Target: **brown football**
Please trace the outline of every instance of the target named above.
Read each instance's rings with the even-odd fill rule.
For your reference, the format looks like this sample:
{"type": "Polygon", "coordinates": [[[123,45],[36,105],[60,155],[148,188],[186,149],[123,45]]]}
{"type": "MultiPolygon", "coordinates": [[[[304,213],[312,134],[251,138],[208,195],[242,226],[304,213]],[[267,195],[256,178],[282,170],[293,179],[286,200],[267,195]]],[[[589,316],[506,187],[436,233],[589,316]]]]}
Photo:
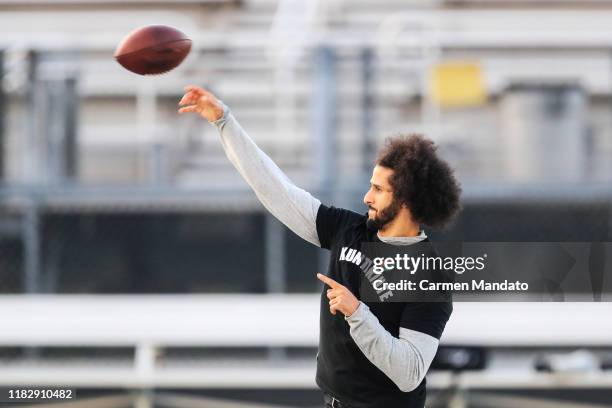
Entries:
{"type": "Polygon", "coordinates": [[[191,50],[192,41],[184,33],[172,27],[161,25],[150,25],[135,30],[126,36],[117,47],[114,55],[116,60],[125,68],[140,75],[148,75],[165,73],[177,67],[184,60],[191,50]]]}

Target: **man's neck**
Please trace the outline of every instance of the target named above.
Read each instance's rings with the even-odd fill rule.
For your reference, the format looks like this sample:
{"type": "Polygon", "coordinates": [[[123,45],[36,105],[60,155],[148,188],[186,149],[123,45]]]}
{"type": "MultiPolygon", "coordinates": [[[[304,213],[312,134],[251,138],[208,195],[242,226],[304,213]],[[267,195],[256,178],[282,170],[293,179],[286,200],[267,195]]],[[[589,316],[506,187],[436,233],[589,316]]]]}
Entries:
{"type": "Polygon", "coordinates": [[[418,236],[420,232],[420,228],[419,224],[413,223],[403,223],[397,218],[385,226],[385,228],[378,231],[378,235],[384,237],[411,237],[418,236]]]}

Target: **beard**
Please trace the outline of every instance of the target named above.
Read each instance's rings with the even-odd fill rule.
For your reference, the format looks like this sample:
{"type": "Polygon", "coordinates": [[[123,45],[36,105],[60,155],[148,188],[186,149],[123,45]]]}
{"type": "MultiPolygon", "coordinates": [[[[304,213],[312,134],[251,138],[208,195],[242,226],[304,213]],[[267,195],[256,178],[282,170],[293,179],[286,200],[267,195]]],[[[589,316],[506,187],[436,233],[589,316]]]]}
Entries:
{"type": "Polygon", "coordinates": [[[376,212],[376,215],[372,218],[368,217],[366,224],[366,228],[371,231],[377,231],[382,229],[394,219],[398,214],[401,208],[401,202],[394,199],[388,206],[381,210],[376,212]]]}

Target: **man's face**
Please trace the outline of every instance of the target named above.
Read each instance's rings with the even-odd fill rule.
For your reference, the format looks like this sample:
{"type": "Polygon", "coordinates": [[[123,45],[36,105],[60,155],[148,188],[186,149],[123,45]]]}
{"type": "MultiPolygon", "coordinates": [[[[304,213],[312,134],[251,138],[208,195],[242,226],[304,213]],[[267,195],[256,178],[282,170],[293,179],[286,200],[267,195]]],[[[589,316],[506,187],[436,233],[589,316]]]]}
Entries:
{"type": "Polygon", "coordinates": [[[368,217],[367,224],[368,228],[377,230],[382,229],[397,216],[401,207],[400,201],[394,200],[393,192],[389,180],[393,174],[393,170],[379,165],[375,165],[370,182],[370,188],[364,197],[364,202],[368,208],[368,217]]]}

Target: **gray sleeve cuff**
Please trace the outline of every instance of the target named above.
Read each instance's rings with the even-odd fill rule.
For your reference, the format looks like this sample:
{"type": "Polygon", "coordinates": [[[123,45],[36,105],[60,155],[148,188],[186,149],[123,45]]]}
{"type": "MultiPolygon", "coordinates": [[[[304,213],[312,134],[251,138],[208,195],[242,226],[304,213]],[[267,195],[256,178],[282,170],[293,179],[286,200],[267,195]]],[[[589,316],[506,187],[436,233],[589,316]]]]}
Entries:
{"type": "Polygon", "coordinates": [[[349,325],[352,323],[356,323],[363,320],[364,319],[364,315],[368,310],[369,312],[369,308],[367,305],[360,301],[359,304],[358,308],[348,317],[345,316],[345,320],[349,323],[349,325]]]}
{"type": "Polygon", "coordinates": [[[220,130],[222,130],[222,129],[225,124],[230,113],[230,109],[229,108],[223,101],[219,100],[223,108],[223,116],[215,121],[209,122],[220,130]]]}

